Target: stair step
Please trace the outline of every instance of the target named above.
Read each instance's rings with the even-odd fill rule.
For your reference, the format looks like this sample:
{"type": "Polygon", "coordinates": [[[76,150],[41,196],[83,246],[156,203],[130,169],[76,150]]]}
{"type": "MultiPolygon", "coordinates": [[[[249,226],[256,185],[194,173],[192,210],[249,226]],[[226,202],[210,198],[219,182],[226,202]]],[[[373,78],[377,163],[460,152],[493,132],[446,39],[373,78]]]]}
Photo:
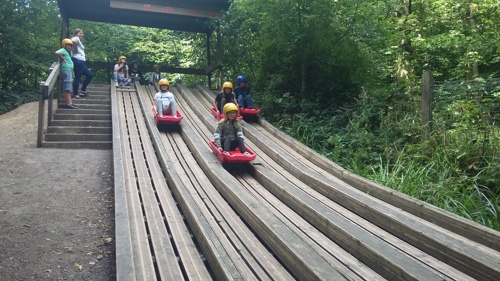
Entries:
{"type": "Polygon", "coordinates": [[[71,114],[67,114],[59,113],[54,114],[54,120],[105,120],[111,120],[111,115],[109,114],[83,114],[77,113],[74,109],[75,112],[71,114]]]}
{"type": "Polygon", "coordinates": [[[112,128],[110,127],[80,127],[58,126],[49,126],[47,129],[47,134],[112,134],[112,128]]]}
{"type": "Polygon", "coordinates": [[[48,142],[79,142],[83,141],[87,142],[92,141],[112,141],[112,135],[110,134],[46,134],[45,137],[45,141],[48,142]]]}
{"type": "Polygon", "coordinates": [[[49,125],[54,126],[59,126],[78,127],[111,127],[112,125],[112,121],[110,120],[52,120],[51,124],[49,125]]]}
{"type": "Polygon", "coordinates": [[[108,89],[102,88],[90,88],[88,87],[86,92],[90,95],[97,94],[104,94],[109,96],[110,94],[111,88],[112,87],[108,86],[108,89]]]}
{"type": "Polygon", "coordinates": [[[109,99],[106,100],[102,99],[96,99],[87,98],[83,99],[73,99],[72,102],[77,105],[84,104],[93,104],[91,105],[99,104],[108,105],[106,104],[111,104],[111,100],[109,99]]]}
{"type": "Polygon", "coordinates": [[[56,114],[104,114],[111,115],[111,110],[95,109],[83,109],[81,108],[77,110],[74,109],[58,108],[56,112],[56,114]]]}
{"type": "MultiPolygon", "coordinates": [[[[77,104],[80,109],[78,110],[85,109],[98,109],[107,110],[111,110],[111,104],[86,104],[74,103],[77,104]]],[[[64,109],[66,106],[66,104],[64,103],[59,103],[58,105],[58,109],[64,109]]]]}
{"type": "Polygon", "coordinates": [[[110,100],[110,96],[109,91],[107,94],[91,93],[88,94],[90,95],[83,97],[85,98],[79,99],[72,99],[75,100],[107,100],[105,101],[110,100]]]}
{"type": "Polygon", "coordinates": [[[93,90],[97,90],[100,89],[109,91],[111,87],[111,85],[109,84],[89,84],[87,87],[87,91],[93,90]]]}
{"type": "Polygon", "coordinates": [[[83,141],[77,142],[73,142],[67,141],[69,142],[42,142],[42,147],[47,148],[54,148],[75,149],[112,149],[112,141],[89,141],[87,142],[83,141]]]}

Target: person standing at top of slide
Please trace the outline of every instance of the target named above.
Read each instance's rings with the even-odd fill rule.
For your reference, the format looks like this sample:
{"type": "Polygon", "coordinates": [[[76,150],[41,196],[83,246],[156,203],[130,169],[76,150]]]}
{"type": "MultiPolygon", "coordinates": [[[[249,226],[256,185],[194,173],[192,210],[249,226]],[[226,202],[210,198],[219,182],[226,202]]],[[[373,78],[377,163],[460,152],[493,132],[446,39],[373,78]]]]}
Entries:
{"type": "Polygon", "coordinates": [[[71,58],[73,62],[74,66],[74,73],[75,75],[73,83],[73,97],[77,99],[87,95],[86,89],[93,77],[93,73],[89,70],[85,63],[86,59],[85,52],[85,48],[82,42],[84,34],[82,29],[76,28],[71,39],[73,41],[72,56],[71,58]],[[79,84],[82,76],[86,76],[81,89],[80,96],[79,93],[79,84]]]}

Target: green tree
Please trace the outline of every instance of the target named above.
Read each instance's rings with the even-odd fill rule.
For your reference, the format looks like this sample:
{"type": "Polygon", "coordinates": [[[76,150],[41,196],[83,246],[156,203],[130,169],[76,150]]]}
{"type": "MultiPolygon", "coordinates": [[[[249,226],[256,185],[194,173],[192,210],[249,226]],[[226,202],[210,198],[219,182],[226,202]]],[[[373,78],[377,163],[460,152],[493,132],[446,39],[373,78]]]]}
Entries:
{"type": "Polygon", "coordinates": [[[27,0],[22,1],[20,0],[14,1],[0,0],[0,20],[2,24],[0,27],[0,59],[0,90],[19,89],[23,89],[36,87],[39,81],[39,78],[43,76],[51,62],[55,61],[54,51],[60,47],[60,43],[58,31],[60,30],[60,20],[58,17],[57,1],[27,0]],[[52,54],[47,56],[48,50],[52,51],[52,54]]]}

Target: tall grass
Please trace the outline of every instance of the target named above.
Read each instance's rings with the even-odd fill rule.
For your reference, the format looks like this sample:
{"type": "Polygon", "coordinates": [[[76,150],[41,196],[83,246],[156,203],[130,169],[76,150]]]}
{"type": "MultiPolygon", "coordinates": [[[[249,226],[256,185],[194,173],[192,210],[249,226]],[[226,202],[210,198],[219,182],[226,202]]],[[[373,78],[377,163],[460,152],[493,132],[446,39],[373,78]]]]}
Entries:
{"type": "Polygon", "coordinates": [[[500,129],[491,127],[478,133],[474,130],[450,130],[444,134],[434,136],[430,141],[406,146],[393,157],[389,158],[380,157],[378,162],[370,165],[371,172],[367,173],[363,170],[353,172],[365,172],[365,176],[375,181],[411,196],[494,229],[500,230],[500,159],[497,154],[497,149],[500,142],[500,129]]]}
{"type": "Polygon", "coordinates": [[[459,114],[451,112],[457,108],[450,106],[450,113],[445,110],[435,116],[435,131],[428,141],[420,141],[420,130],[419,113],[409,104],[385,108],[368,97],[366,101],[361,101],[349,116],[349,122],[345,125],[345,116],[296,114],[295,116],[285,115],[278,124],[284,131],[352,172],[385,185],[408,195],[489,227],[500,231],[500,157],[498,153],[500,146],[500,130],[492,119],[478,110],[475,105],[467,102],[461,106],[465,110],[459,114]]]}

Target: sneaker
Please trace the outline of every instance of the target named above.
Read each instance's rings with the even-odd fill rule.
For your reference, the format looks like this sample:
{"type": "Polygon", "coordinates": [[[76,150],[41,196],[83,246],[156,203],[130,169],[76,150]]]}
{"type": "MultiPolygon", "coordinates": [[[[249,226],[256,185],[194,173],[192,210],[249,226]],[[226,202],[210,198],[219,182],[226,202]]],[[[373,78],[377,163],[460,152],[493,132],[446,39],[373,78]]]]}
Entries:
{"type": "Polygon", "coordinates": [[[73,95],[73,99],[79,99],[83,98],[83,97],[77,94],[78,95],[73,95]]]}
{"type": "Polygon", "coordinates": [[[247,156],[250,156],[251,154],[249,152],[245,151],[243,154],[247,156]]]}
{"type": "Polygon", "coordinates": [[[79,109],[79,107],[73,104],[68,104],[67,106],[66,104],[66,108],[71,109],[79,109]]]}
{"type": "Polygon", "coordinates": [[[224,151],[223,154],[227,155],[231,155],[230,154],[228,151],[224,151]]]}
{"type": "Polygon", "coordinates": [[[115,82],[115,87],[119,87],[119,86],[118,82],[115,82]]]}
{"type": "Polygon", "coordinates": [[[80,91],[79,95],[82,96],[88,96],[88,93],[85,91],[80,91]]]}

